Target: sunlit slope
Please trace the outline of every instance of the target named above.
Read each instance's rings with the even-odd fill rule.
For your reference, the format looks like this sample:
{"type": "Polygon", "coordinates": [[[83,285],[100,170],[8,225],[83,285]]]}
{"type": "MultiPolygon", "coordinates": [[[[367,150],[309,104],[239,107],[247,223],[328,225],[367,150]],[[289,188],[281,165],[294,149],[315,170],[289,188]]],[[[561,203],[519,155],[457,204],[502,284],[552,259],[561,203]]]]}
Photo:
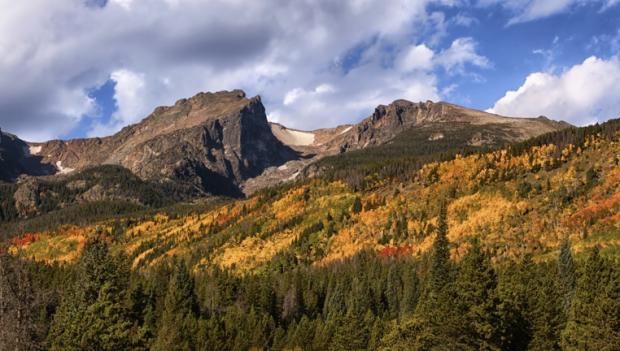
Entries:
{"type": "Polygon", "coordinates": [[[577,252],[599,244],[604,254],[620,256],[620,151],[619,136],[615,128],[612,133],[585,133],[574,142],[544,143],[545,139],[491,152],[455,157],[450,161],[428,163],[412,173],[405,182],[386,178],[379,180],[369,176],[367,190],[355,192],[342,181],[313,180],[263,192],[249,198],[201,212],[174,218],[162,214],[149,218],[129,218],[114,222],[104,222],[83,228],[61,228],[53,232],[33,233],[15,244],[12,249],[36,260],[65,261],[73,258],[85,236],[106,233],[116,249],[124,251],[131,257],[136,268],[145,268],[174,255],[187,258],[197,270],[215,266],[235,268],[240,271],[279,269],[301,264],[323,265],[353,255],[363,249],[376,250],[385,255],[402,254],[418,255],[429,249],[433,238],[440,201],[448,201],[449,238],[453,245],[452,254],[457,257],[464,253],[470,239],[477,236],[499,259],[529,253],[542,260],[554,252],[563,238],[570,237],[577,252]]]}

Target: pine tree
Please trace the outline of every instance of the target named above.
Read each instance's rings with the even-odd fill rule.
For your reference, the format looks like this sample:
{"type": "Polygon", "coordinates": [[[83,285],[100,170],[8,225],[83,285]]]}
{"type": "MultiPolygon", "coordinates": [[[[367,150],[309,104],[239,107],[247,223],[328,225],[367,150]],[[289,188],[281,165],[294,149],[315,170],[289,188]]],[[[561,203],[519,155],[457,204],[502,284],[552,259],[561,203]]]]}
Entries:
{"type": "Polygon", "coordinates": [[[461,321],[459,325],[462,342],[475,350],[500,350],[500,343],[499,318],[497,310],[499,303],[496,293],[497,277],[490,261],[490,257],[483,251],[478,240],[474,240],[468,252],[462,260],[455,286],[457,306],[454,310],[455,318],[461,321]]]}
{"type": "Polygon", "coordinates": [[[433,294],[438,294],[451,281],[452,269],[450,260],[449,243],[447,236],[448,229],[447,218],[447,208],[445,203],[442,203],[440,210],[438,221],[437,234],[433,246],[432,263],[430,275],[431,283],[430,292],[433,294]]]}
{"type": "Polygon", "coordinates": [[[130,329],[133,325],[127,317],[128,312],[121,302],[122,292],[110,282],[106,282],[99,291],[99,295],[96,301],[87,308],[83,320],[85,328],[80,340],[80,348],[84,350],[133,350],[138,347],[134,344],[131,338],[130,329]]]}
{"type": "Polygon", "coordinates": [[[365,325],[362,318],[355,316],[351,313],[347,313],[345,316],[336,318],[336,328],[330,344],[329,350],[338,351],[366,350],[369,337],[369,331],[365,325]]]}
{"type": "Polygon", "coordinates": [[[351,209],[352,213],[354,213],[356,214],[362,211],[362,204],[360,198],[356,196],[355,198],[351,209]]]}
{"type": "MultiPolygon", "coordinates": [[[[117,331],[125,327],[127,321],[124,317],[128,311],[118,303],[123,300],[128,286],[128,266],[123,257],[114,257],[110,255],[109,248],[105,237],[97,237],[86,242],[78,263],[78,278],[74,286],[66,292],[52,322],[48,336],[48,340],[51,350],[79,350],[91,343],[99,345],[114,345],[113,339],[126,340],[126,335],[110,335],[97,333],[104,328],[110,331],[117,331]],[[109,323],[96,317],[92,313],[103,313],[104,309],[116,309],[122,316],[109,323]]],[[[103,347],[99,350],[108,350],[103,347]]]]}
{"type": "Polygon", "coordinates": [[[535,279],[534,265],[530,255],[525,255],[520,262],[513,262],[504,269],[497,289],[501,302],[499,309],[501,323],[502,337],[502,348],[512,350],[526,350],[531,339],[531,323],[529,317],[532,301],[532,291],[531,286],[535,279]]]}
{"type": "Polygon", "coordinates": [[[420,292],[419,281],[418,277],[414,269],[407,269],[403,277],[403,291],[401,301],[401,317],[405,317],[411,315],[415,311],[418,301],[420,292]]]}
{"type": "Polygon", "coordinates": [[[577,286],[566,326],[562,334],[562,347],[566,350],[602,350],[609,351],[616,350],[620,342],[620,273],[608,260],[600,256],[599,249],[595,247],[588,258],[577,282],[577,286]]]}
{"type": "Polygon", "coordinates": [[[193,350],[192,341],[195,333],[197,301],[194,291],[194,283],[188,268],[182,260],[177,260],[175,266],[173,274],[170,280],[164,302],[164,309],[156,339],[152,347],[153,350],[193,350]]]}
{"type": "Polygon", "coordinates": [[[447,209],[445,203],[441,204],[436,237],[433,244],[430,266],[424,290],[413,316],[405,319],[399,324],[393,325],[390,331],[385,337],[382,342],[385,348],[391,350],[417,350],[440,349],[444,350],[462,349],[466,346],[460,340],[460,333],[459,328],[461,322],[454,313],[456,296],[454,292],[453,269],[450,259],[449,244],[447,237],[447,209]]]}
{"type": "Polygon", "coordinates": [[[572,256],[570,242],[567,238],[561,243],[560,253],[558,261],[558,275],[560,291],[562,298],[562,305],[564,313],[567,314],[570,308],[576,285],[576,275],[574,262],[572,256]]]}
{"type": "Polygon", "coordinates": [[[530,302],[528,307],[527,318],[530,325],[530,340],[528,344],[528,350],[539,351],[547,351],[560,350],[560,333],[563,327],[565,321],[562,303],[562,295],[557,276],[557,271],[553,265],[542,264],[537,267],[536,274],[530,282],[531,288],[529,292],[530,302]]]}

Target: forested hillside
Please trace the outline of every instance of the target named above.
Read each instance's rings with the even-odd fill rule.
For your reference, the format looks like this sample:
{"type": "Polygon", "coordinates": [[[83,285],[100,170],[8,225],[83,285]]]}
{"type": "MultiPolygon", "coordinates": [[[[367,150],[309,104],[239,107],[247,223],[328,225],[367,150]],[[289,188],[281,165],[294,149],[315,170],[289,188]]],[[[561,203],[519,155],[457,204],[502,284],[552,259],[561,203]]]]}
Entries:
{"type": "Polygon", "coordinates": [[[387,171],[380,171],[377,150],[356,156],[359,169],[347,169],[348,160],[328,161],[330,172],[316,178],[263,191],[247,199],[181,212],[144,213],[78,225],[55,226],[47,230],[27,231],[15,227],[2,273],[2,290],[14,285],[4,306],[15,312],[1,317],[8,342],[30,342],[53,350],[84,349],[90,344],[104,350],[131,349],[194,349],[427,350],[431,349],[466,350],[614,350],[620,343],[620,141],[620,120],[598,126],[569,129],[494,150],[472,150],[448,152],[402,159],[387,171]],[[362,180],[352,177],[364,168],[362,180]]]}

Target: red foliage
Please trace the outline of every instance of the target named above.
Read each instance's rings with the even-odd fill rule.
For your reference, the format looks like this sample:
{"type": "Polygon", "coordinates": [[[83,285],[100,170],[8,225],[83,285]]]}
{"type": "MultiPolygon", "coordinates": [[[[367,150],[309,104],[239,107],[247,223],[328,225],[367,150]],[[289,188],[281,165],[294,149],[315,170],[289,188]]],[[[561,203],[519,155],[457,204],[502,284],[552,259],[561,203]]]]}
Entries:
{"type": "Polygon", "coordinates": [[[37,241],[38,239],[39,241],[39,235],[35,233],[26,233],[21,237],[17,237],[13,239],[12,240],[12,244],[15,246],[19,247],[24,246],[37,241]]]}
{"type": "Polygon", "coordinates": [[[413,252],[413,248],[409,245],[404,245],[406,246],[387,246],[377,252],[380,257],[402,257],[411,256],[413,252]]]}
{"type": "Polygon", "coordinates": [[[232,219],[232,216],[225,214],[224,215],[223,213],[218,215],[215,221],[217,225],[223,225],[225,224],[232,219]]]}

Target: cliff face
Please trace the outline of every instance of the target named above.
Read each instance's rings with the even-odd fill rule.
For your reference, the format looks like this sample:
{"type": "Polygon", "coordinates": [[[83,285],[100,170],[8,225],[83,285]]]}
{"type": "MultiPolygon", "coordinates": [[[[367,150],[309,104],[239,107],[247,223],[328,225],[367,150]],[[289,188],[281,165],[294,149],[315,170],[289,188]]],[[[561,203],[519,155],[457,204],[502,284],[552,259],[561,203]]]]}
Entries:
{"type": "Polygon", "coordinates": [[[9,182],[14,181],[22,174],[27,174],[36,176],[54,174],[55,168],[42,162],[42,158],[31,154],[31,149],[26,142],[11,134],[5,133],[0,130],[0,181],[4,181],[9,182]]]}
{"type": "Polygon", "coordinates": [[[107,164],[120,165],[127,168],[143,179],[180,181],[192,184],[198,189],[215,194],[240,195],[239,186],[244,180],[259,175],[267,167],[276,166],[297,158],[298,154],[275,138],[271,132],[260,97],[246,98],[244,91],[235,90],[231,92],[201,93],[189,99],[179,100],[174,106],[158,108],[140,123],[127,127],[111,137],[61,141],[57,140],[32,146],[40,148],[39,154],[45,162],[56,166],[60,172],[69,172],[90,166],[107,164]]]}

